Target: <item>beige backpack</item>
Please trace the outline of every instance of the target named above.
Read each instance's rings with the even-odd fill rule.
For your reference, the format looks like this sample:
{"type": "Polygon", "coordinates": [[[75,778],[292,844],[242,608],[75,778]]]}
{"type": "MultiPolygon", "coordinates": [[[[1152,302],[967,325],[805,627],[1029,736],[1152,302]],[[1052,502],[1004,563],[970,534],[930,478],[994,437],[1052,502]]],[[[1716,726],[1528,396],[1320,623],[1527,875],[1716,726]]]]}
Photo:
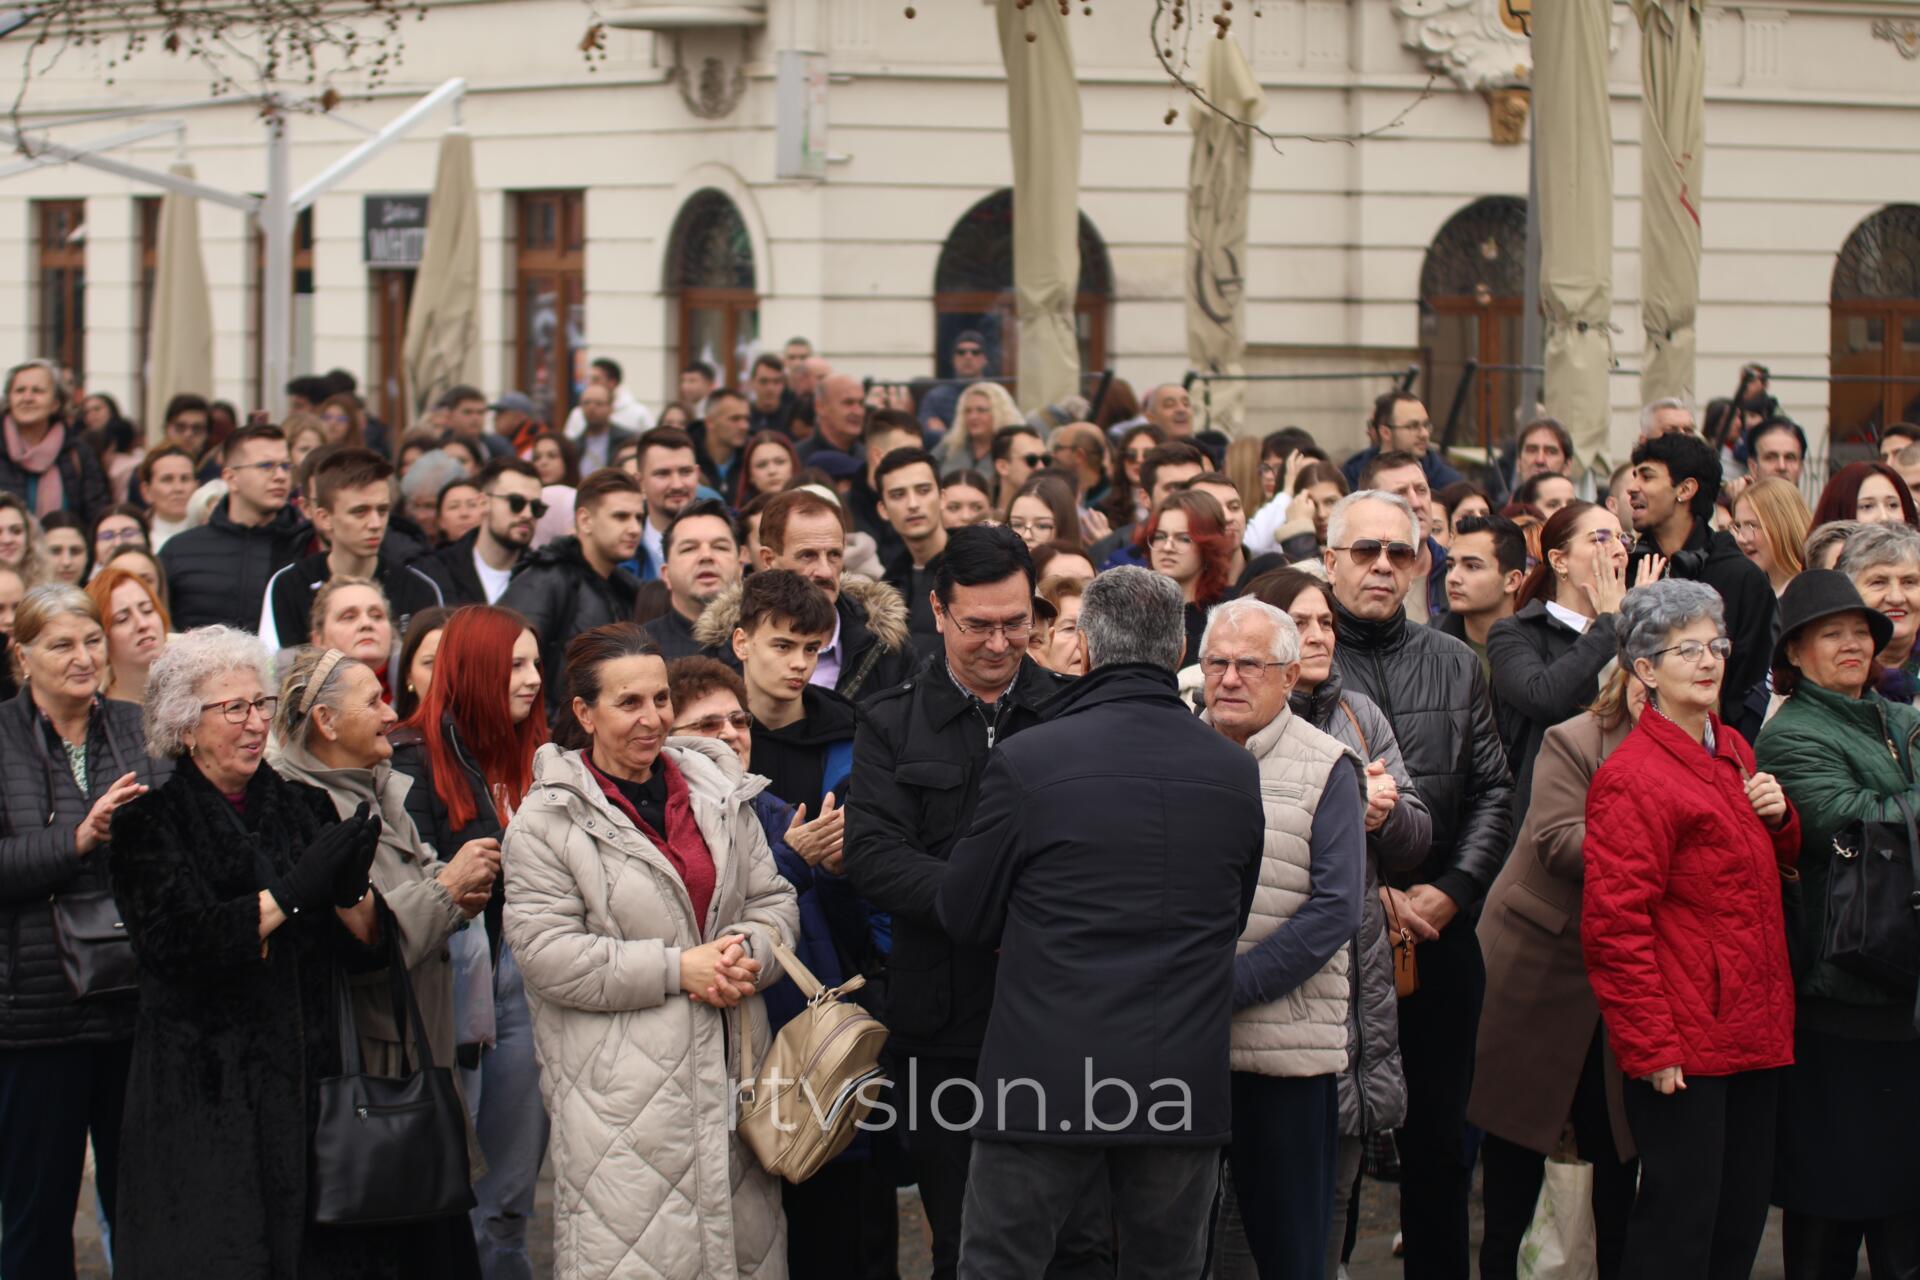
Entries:
{"type": "Polygon", "coordinates": [[[844,996],[865,986],[864,976],[856,975],[837,987],[826,989],[790,950],[776,941],[774,951],[788,978],[808,997],[808,1004],[780,1030],[756,1070],[738,1086],[736,1128],[766,1170],[799,1184],[847,1148],[854,1138],[857,1124],[870,1113],[883,1073],[877,1064],[889,1032],[880,1021],[844,996]]]}

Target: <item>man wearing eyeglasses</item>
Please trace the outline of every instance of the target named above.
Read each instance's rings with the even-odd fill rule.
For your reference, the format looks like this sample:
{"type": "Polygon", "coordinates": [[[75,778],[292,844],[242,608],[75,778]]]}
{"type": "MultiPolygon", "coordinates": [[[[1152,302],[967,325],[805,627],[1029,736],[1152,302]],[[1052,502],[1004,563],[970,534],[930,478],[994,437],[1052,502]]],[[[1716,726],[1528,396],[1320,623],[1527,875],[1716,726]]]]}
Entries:
{"type": "Polygon", "coordinates": [[[1388,715],[1415,787],[1431,813],[1433,835],[1427,856],[1412,872],[1387,877],[1421,921],[1439,933],[1416,950],[1419,990],[1400,1002],[1400,1035],[1410,1106],[1399,1144],[1402,1162],[1401,1219],[1409,1280],[1469,1274],[1468,1209],[1472,1178],[1465,1119],[1486,970],[1474,928],[1478,907],[1507,856],[1512,828],[1513,787],[1480,661],[1467,645],[1433,627],[1411,625],[1403,608],[1418,564],[1422,527],[1406,498],[1379,490],[1360,490],[1338,501],[1330,515],[1325,563],[1332,589],[1337,642],[1334,662],[1346,688],[1365,694],[1388,715]]]}
{"type": "Polygon", "coordinates": [[[220,623],[251,631],[260,621],[267,583],[274,573],[295,561],[307,548],[312,528],[289,503],[293,473],[286,437],[277,425],[255,424],[237,430],[222,448],[222,475],[229,493],[213,510],[207,524],[175,535],[159,552],[170,590],[172,616],[179,631],[220,623]]]}
{"type": "Polygon", "coordinates": [[[1405,391],[1395,390],[1381,395],[1376,401],[1366,427],[1368,446],[1348,459],[1341,469],[1354,489],[1362,488],[1362,471],[1378,454],[1390,451],[1404,452],[1417,458],[1426,474],[1430,489],[1437,490],[1461,480],[1461,475],[1443,460],[1432,447],[1433,422],[1427,408],[1419,398],[1405,391]]]}
{"type": "Polygon", "coordinates": [[[477,480],[485,505],[482,521],[474,530],[420,563],[440,586],[446,605],[496,604],[506,590],[514,569],[528,553],[537,523],[548,511],[538,471],[529,463],[517,458],[492,459],[482,470],[477,480]]]}
{"type": "Polygon", "coordinates": [[[380,455],[363,448],[350,448],[331,455],[314,470],[309,482],[311,520],[328,549],[285,566],[270,578],[257,632],[270,653],[308,643],[313,602],[320,589],[332,578],[366,578],[378,582],[387,596],[395,638],[402,636],[413,613],[444,604],[442,589],[423,568],[406,564],[385,545],[394,502],[394,466],[380,455]]]}
{"type": "Polygon", "coordinates": [[[1347,1065],[1347,1022],[1353,974],[1348,945],[1359,927],[1365,864],[1367,803],[1362,763],[1346,747],[1289,710],[1289,698],[1300,674],[1300,635],[1290,615],[1256,599],[1240,598],[1213,609],[1200,648],[1207,722],[1258,761],[1266,823],[1260,881],[1233,973],[1231,1170],[1249,1249],[1261,1275],[1318,1276],[1325,1270],[1336,1177],[1339,1119],[1338,1078],[1347,1065]]]}
{"type": "Polygon", "coordinates": [[[988,359],[985,341],[979,332],[970,329],[961,331],[955,337],[951,355],[952,382],[943,383],[930,390],[921,402],[918,415],[919,424],[929,431],[944,432],[954,425],[959,394],[971,383],[988,376],[988,359]]]}
{"type": "MultiPolygon", "coordinates": [[[[931,1096],[947,1080],[973,1081],[993,1001],[996,961],[994,949],[956,944],[940,924],[935,910],[950,851],[968,826],[989,748],[1042,722],[1042,707],[1071,683],[1030,660],[1034,575],[1030,552],[1020,537],[1004,526],[974,525],[952,530],[936,568],[933,595],[941,648],[912,678],[896,682],[864,703],[854,746],[853,783],[847,806],[845,860],[856,893],[879,910],[893,913],[887,1007],[895,1085],[888,1100],[904,1127],[910,1108],[918,1124],[905,1138],[933,1237],[933,1276],[947,1280],[955,1275],[971,1142],[964,1126],[935,1124],[931,1096]]],[[[1061,1255],[1104,1252],[1107,1224],[1097,1212],[1061,1255]]]]}

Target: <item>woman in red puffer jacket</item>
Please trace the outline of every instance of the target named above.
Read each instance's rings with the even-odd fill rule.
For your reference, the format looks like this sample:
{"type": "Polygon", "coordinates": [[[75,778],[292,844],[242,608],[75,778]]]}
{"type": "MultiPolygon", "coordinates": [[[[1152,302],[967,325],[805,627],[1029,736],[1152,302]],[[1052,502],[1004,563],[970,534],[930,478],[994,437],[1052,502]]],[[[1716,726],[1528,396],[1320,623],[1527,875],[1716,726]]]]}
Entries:
{"type": "Polygon", "coordinates": [[[1794,1005],[1778,869],[1797,860],[1800,825],[1777,782],[1756,770],[1749,744],[1715,715],[1728,654],[1720,596],[1704,584],[1673,579],[1629,592],[1618,623],[1621,660],[1649,688],[1649,706],[1632,733],[1596,773],[1588,798],[1582,942],[1591,984],[1625,1078],[1625,1115],[1642,1160],[1642,1183],[1630,1220],[1621,1273],[1642,1280],[1747,1277],[1765,1228],[1772,1169],[1778,1068],[1792,1064],[1794,1005]]]}

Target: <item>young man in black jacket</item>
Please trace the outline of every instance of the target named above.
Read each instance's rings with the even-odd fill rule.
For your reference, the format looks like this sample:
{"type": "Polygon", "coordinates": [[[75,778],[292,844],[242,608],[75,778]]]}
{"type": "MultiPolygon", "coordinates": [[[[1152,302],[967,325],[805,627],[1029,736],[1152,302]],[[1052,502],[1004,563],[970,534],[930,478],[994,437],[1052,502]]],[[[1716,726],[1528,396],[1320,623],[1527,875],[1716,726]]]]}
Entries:
{"type": "Polygon", "coordinates": [[[577,489],[573,535],[556,539],[521,563],[500,603],[524,616],[539,640],[549,718],[558,717],[562,709],[566,647],[572,639],[590,628],[632,618],[640,583],[618,565],[638,549],[645,506],[638,482],[625,472],[607,467],[588,476],[577,489]]]}
{"type": "Polygon", "coordinates": [[[277,426],[262,424],[236,430],[223,447],[221,475],[229,486],[228,496],[215,507],[207,524],[177,534],[160,550],[159,559],[169,584],[171,613],[176,630],[183,631],[218,623],[252,631],[260,622],[268,579],[305,553],[313,529],[289,503],[292,469],[286,436],[277,426]]]}
{"type": "Polygon", "coordinates": [[[1394,727],[1408,770],[1432,817],[1433,835],[1427,858],[1408,876],[1389,877],[1399,912],[1416,916],[1440,934],[1417,948],[1420,989],[1400,1002],[1400,1034],[1409,1110],[1401,1136],[1401,1218],[1409,1279],[1456,1280],[1469,1274],[1469,1202],[1472,1179],[1465,1120],[1486,971],[1475,930],[1478,908],[1510,849],[1513,787],[1480,661],[1467,645],[1431,627],[1409,623],[1403,607],[1410,588],[1420,588],[1415,572],[1423,532],[1407,499],[1378,490],[1361,490],[1340,500],[1330,516],[1325,561],[1332,590],[1337,642],[1334,661],[1345,685],[1375,701],[1394,727]]]}
{"type": "Polygon", "coordinates": [[[1656,554],[1667,558],[1666,577],[1696,580],[1714,588],[1723,598],[1727,634],[1733,645],[1722,686],[1720,716],[1752,742],[1764,716],[1765,699],[1749,706],[1749,696],[1767,676],[1773,647],[1773,626],[1777,602],[1767,574],[1746,558],[1729,532],[1712,530],[1710,523],[1723,476],[1715,451],[1699,438],[1683,433],[1642,439],[1631,454],[1632,469],[1626,482],[1627,509],[1640,540],[1632,552],[1627,581],[1633,582],[1641,561],[1656,554]]]}
{"type": "MultiPolygon", "coordinates": [[[[1191,714],[1175,682],[1187,643],[1184,601],[1169,577],[1128,565],[1101,574],[1086,587],[1078,634],[1090,673],[1057,699],[1047,722],[989,752],[978,807],[952,854],[937,897],[938,919],[956,943],[999,950],[993,1014],[981,1051],[962,1244],[967,1275],[1041,1276],[1090,1185],[1109,1190],[1117,1249],[1128,1276],[1193,1277],[1203,1269],[1222,1149],[1234,1136],[1229,1032],[1235,1005],[1236,950],[1259,884],[1266,831],[1259,766],[1252,755],[1191,714]]],[[[1355,820],[1359,819],[1357,774],[1349,774],[1355,820]]]]}
{"type": "Polygon", "coordinates": [[[362,448],[348,448],[332,454],[315,469],[309,481],[311,520],[329,550],[302,559],[275,572],[268,584],[258,632],[270,653],[307,643],[314,598],[330,578],[370,578],[381,586],[387,597],[395,635],[403,635],[413,613],[445,603],[440,588],[424,570],[401,563],[385,546],[394,502],[393,465],[379,455],[362,448]]]}
{"type": "MultiPolygon", "coordinates": [[[[886,1013],[896,1086],[889,1100],[902,1126],[910,1110],[921,1123],[905,1137],[933,1237],[933,1275],[939,1280],[955,1276],[971,1140],[966,1132],[932,1122],[931,1096],[944,1082],[974,1080],[994,995],[995,949],[953,940],[939,921],[936,905],[951,850],[970,821],[987,753],[994,744],[1040,724],[1045,706],[1071,683],[1034,664],[1027,654],[1032,622],[1033,561],[1023,541],[1004,526],[974,525],[951,531],[935,582],[942,650],[916,675],[882,690],[863,706],[854,745],[854,782],[847,804],[845,862],[856,893],[893,920],[886,1013]]],[[[1095,1212],[1062,1253],[1097,1257],[1106,1252],[1104,1216],[1095,1212]]]]}
{"type": "Polygon", "coordinates": [[[851,772],[856,720],[854,706],[835,692],[808,683],[820,650],[831,634],[835,620],[832,607],[806,579],[787,571],[773,570],[754,575],[742,587],[740,608],[731,643],[747,692],[747,709],[753,718],[753,771],[768,778],[771,794],[788,804],[818,814],[827,793],[845,790],[851,772]]]}
{"type": "Polygon", "coordinates": [[[486,505],[481,524],[464,537],[432,554],[418,566],[434,577],[448,606],[497,603],[507,590],[513,570],[528,553],[538,520],[547,513],[539,475],[532,465],[516,457],[491,459],[482,469],[477,481],[486,505]]]}

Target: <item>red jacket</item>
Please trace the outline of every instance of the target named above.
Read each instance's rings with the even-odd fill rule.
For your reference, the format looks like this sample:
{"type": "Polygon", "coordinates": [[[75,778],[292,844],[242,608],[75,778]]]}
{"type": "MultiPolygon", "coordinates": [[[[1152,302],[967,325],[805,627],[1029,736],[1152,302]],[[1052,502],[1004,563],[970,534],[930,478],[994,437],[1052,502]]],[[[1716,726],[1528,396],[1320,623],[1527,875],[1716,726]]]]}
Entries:
{"type": "Polygon", "coordinates": [[[1745,794],[1745,778],[1756,770],[1750,746],[1737,732],[1713,717],[1714,756],[1671,721],[1651,708],[1595,774],[1587,800],[1582,938],[1589,977],[1621,1068],[1630,1079],[1679,1065],[1687,1075],[1715,1076],[1793,1063],[1794,994],[1787,953],[1779,867],[1797,861],[1801,824],[1790,806],[1785,826],[1771,832],[1754,812],[1745,794]]]}

